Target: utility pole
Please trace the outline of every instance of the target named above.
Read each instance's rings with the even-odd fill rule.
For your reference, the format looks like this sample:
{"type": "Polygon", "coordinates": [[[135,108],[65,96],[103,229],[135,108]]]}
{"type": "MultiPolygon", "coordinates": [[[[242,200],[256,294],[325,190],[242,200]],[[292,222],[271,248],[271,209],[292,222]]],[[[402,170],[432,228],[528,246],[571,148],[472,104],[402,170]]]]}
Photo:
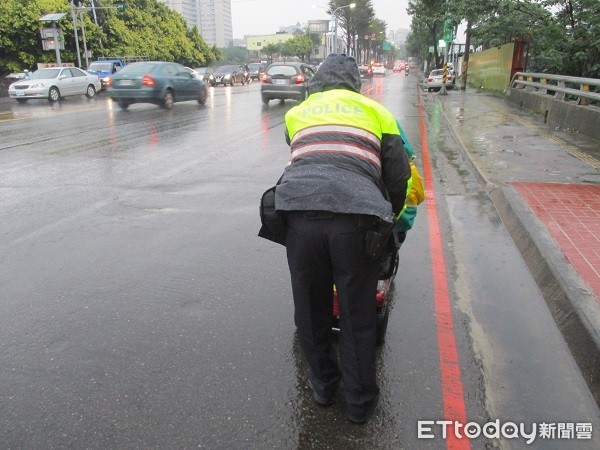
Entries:
{"type": "MultiPolygon", "coordinates": [[[[85,33],[85,24],[83,19],[80,14],[80,17],[82,25],[82,33],[84,49],[84,53],[86,64],[86,70],[89,66],[88,53],[86,40],[85,33]]],[[[81,11],[78,12],[81,14],[81,11]]]]}
{"type": "Polygon", "coordinates": [[[333,38],[334,48],[334,52],[337,53],[338,51],[337,35],[338,23],[338,17],[337,12],[343,9],[348,8],[353,9],[356,7],[356,3],[351,3],[351,4],[343,6],[341,6],[335,9],[332,13],[334,17],[334,34],[333,38]]]}
{"type": "Polygon", "coordinates": [[[89,0],[91,1],[91,5],[93,14],[94,22],[96,25],[98,24],[96,12],[95,0],[89,0]]]}
{"type": "MultiPolygon", "coordinates": [[[[124,10],[125,4],[123,3],[118,3],[117,6],[105,7],[96,7],[94,1],[95,0],[91,0],[91,7],[85,7],[75,6],[74,0],[71,0],[71,10],[74,29],[75,36],[78,67],[81,67],[81,61],[77,27],[78,29],[78,15],[82,25],[82,34],[84,49],[84,53],[86,64],[86,68],[89,67],[89,63],[86,38],[85,35],[85,23],[81,12],[92,11],[94,16],[94,20],[97,24],[96,9],[116,9],[120,11],[124,10]]],[[[100,40],[100,47],[102,47],[102,43],[100,40]]]]}
{"type": "Polygon", "coordinates": [[[57,62],[57,66],[61,67],[62,65],[60,54],[60,44],[58,31],[56,23],[56,21],[52,21],[53,38],[54,40],[55,53],[57,62]]]}
{"type": "Polygon", "coordinates": [[[75,39],[77,58],[78,63],[78,67],[81,67],[81,61],[79,43],[77,27],[77,17],[74,2],[74,0],[71,0],[71,12],[74,29],[75,39]]]}

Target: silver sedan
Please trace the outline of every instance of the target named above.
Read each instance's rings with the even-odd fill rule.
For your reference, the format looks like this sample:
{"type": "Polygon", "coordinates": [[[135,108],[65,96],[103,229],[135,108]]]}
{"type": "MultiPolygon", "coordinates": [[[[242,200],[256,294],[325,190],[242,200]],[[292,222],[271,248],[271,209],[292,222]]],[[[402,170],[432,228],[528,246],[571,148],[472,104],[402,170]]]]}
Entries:
{"type": "Polygon", "coordinates": [[[51,68],[40,69],[31,74],[28,79],[22,80],[11,84],[8,89],[9,97],[15,99],[20,103],[24,103],[31,99],[41,99],[45,98],[52,102],[59,101],[61,98],[74,95],[85,95],[89,98],[94,97],[101,88],[101,83],[96,75],[92,75],[81,69],[72,67],[55,67],[51,68]]]}

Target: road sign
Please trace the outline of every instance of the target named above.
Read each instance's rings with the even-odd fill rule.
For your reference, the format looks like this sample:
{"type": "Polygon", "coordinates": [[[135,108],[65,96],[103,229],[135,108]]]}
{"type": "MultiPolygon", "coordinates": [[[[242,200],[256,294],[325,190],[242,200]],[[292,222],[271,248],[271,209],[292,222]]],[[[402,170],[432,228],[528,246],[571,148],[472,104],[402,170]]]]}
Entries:
{"type": "Polygon", "coordinates": [[[453,28],[453,24],[451,19],[446,19],[444,22],[444,28],[443,30],[444,36],[443,40],[447,43],[451,42],[452,40],[453,28]]]}
{"type": "MultiPolygon", "coordinates": [[[[54,33],[54,29],[50,27],[45,27],[40,30],[40,34],[42,39],[43,50],[55,50],[54,33]]],[[[65,50],[64,43],[64,39],[62,31],[60,28],[57,28],[57,34],[59,45],[60,50],[65,50]]]]}

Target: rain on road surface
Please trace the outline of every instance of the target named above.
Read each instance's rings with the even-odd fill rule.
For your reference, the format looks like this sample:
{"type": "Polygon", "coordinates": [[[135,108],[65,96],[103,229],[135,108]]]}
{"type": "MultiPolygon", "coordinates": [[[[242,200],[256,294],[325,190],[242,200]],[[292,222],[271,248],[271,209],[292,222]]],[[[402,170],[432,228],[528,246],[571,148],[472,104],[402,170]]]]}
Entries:
{"type": "MultiPolygon", "coordinates": [[[[362,428],[347,423],[341,394],[332,408],[320,409],[313,404],[305,364],[294,333],[292,297],[284,248],[256,237],[259,226],[258,199],[279,177],[290,156],[283,137],[283,115],[295,102],[260,104],[259,84],[211,89],[207,104],[179,103],[169,112],[150,105],[134,105],[122,112],[102,94],[93,101],[70,99],[56,106],[42,101],[20,105],[0,102],[0,251],[0,447],[55,448],[445,448],[447,444],[475,447],[526,448],[525,439],[443,440],[440,428],[432,427],[433,439],[418,439],[418,420],[450,420],[460,416],[482,425],[489,421],[540,422],[591,422],[598,426],[598,411],[538,291],[486,195],[444,125],[434,94],[419,93],[416,76],[391,75],[363,85],[365,93],[386,105],[400,119],[419,156],[418,164],[436,193],[420,208],[415,225],[401,251],[401,263],[386,340],[378,355],[378,377],[382,394],[373,418],[362,428]],[[444,332],[438,316],[445,303],[435,288],[441,280],[448,288],[445,305],[452,308],[454,332],[444,332]],[[430,241],[437,225],[442,238],[436,250],[430,241]],[[419,104],[423,104],[425,132],[421,134],[419,104]],[[444,265],[446,278],[431,268],[444,265]],[[443,359],[454,350],[455,362],[443,359]]],[[[593,448],[594,442],[537,440],[531,448],[593,448]]]]}

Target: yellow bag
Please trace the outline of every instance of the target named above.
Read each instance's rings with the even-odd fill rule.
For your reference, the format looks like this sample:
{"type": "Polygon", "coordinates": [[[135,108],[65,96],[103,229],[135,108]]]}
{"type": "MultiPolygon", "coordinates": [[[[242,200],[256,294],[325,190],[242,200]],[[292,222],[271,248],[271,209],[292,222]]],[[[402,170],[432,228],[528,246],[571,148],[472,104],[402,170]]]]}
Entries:
{"type": "Polygon", "coordinates": [[[410,190],[406,201],[406,205],[413,206],[417,206],[425,200],[425,194],[423,180],[415,164],[411,160],[410,162],[411,173],[412,179],[412,185],[410,190]]]}

